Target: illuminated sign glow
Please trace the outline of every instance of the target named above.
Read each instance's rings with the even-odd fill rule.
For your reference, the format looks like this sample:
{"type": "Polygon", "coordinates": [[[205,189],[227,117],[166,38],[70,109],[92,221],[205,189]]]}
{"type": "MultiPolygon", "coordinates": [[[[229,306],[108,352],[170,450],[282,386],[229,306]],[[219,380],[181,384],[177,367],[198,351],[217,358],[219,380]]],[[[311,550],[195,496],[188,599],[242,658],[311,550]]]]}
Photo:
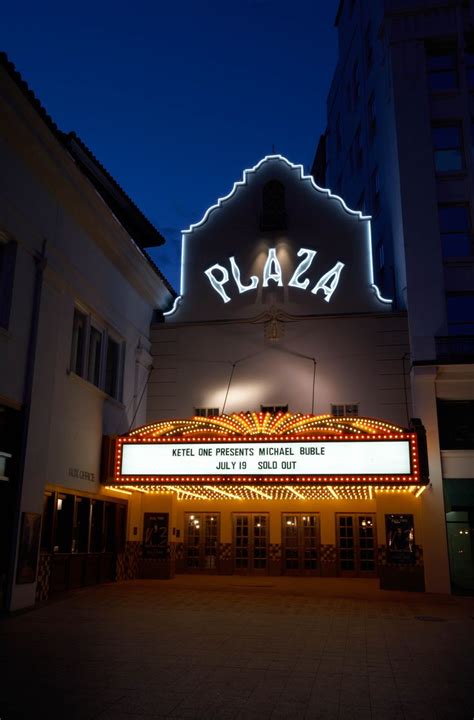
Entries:
{"type": "Polygon", "coordinates": [[[299,478],[304,477],[333,478],[350,475],[354,481],[361,476],[393,477],[411,479],[412,467],[410,440],[406,439],[378,440],[355,440],[322,441],[206,442],[144,442],[136,443],[124,441],[122,445],[119,475],[124,480],[128,477],[182,478],[187,477],[200,478],[238,476],[246,478],[271,477],[299,478]]]}
{"type": "MultiPolygon", "coordinates": [[[[322,188],[316,184],[313,177],[304,173],[303,165],[293,163],[282,155],[276,154],[263,157],[254,167],[244,170],[242,180],[235,182],[231,191],[225,196],[218,199],[217,203],[208,208],[201,220],[182,232],[181,274],[180,295],[175,300],[171,309],[162,315],[170,316],[176,311],[185,292],[184,275],[187,239],[194,230],[205,224],[210,215],[227,201],[233,197],[239,188],[246,185],[250,174],[255,173],[265,162],[276,160],[283,162],[289,167],[299,171],[301,181],[309,182],[315,190],[338,202],[346,213],[355,216],[358,220],[365,221],[367,226],[367,258],[369,277],[369,284],[376,296],[378,301],[384,304],[391,304],[392,300],[383,297],[374,281],[374,275],[372,257],[371,216],[349,208],[341,197],[333,193],[328,188],[322,188]]],[[[225,302],[229,302],[230,298],[222,287],[229,279],[227,270],[217,263],[206,271],[212,286],[225,302]],[[219,269],[223,277],[212,277],[207,273],[214,269],[219,269]]],[[[303,262],[299,266],[288,284],[305,290],[310,283],[305,281],[299,283],[299,278],[310,266],[314,256],[308,255],[304,262],[308,266],[303,268],[303,262]]],[[[257,277],[252,275],[249,286],[241,283],[239,269],[236,273],[231,261],[231,268],[233,276],[240,293],[256,288],[258,283],[257,277]]],[[[325,299],[328,303],[332,293],[329,285],[329,291],[325,293],[325,299]]],[[[324,286],[316,287],[312,291],[315,295],[320,288],[324,290],[324,286]]],[[[279,271],[275,269],[276,277],[279,271]]],[[[332,271],[337,272],[336,266],[332,271]]],[[[316,251],[305,251],[310,253],[316,251]]],[[[298,254],[302,254],[301,249],[298,254]]],[[[273,279],[269,275],[268,279],[273,279]]]]}
{"type": "MultiPolygon", "coordinates": [[[[322,276],[311,290],[311,294],[316,294],[320,289],[323,293],[325,302],[329,302],[339,282],[340,275],[345,263],[338,261],[333,267],[322,276]]],[[[231,280],[228,270],[222,265],[216,263],[204,271],[209,280],[212,287],[218,293],[225,303],[230,302],[231,298],[223,287],[231,280]]],[[[302,248],[297,253],[298,257],[305,256],[297,267],[287,285],[300,289],[306,290],[311,281],[307,278],[303,281],[299,280],[310,267],[317,251],[310,249],[302,248]]],[[[263,287],[269,287],[270,280],[278,286],[283,287],[282,269],[274,248],[269,248],[267,258],[263,270],[263,287]]],[[[258,288],[259,278],[254,275],[250,277],[249,284],[242,284],[241,273],[234,256],[229,258],[232,273],[235,283],[240,294],[258,288]]]]}

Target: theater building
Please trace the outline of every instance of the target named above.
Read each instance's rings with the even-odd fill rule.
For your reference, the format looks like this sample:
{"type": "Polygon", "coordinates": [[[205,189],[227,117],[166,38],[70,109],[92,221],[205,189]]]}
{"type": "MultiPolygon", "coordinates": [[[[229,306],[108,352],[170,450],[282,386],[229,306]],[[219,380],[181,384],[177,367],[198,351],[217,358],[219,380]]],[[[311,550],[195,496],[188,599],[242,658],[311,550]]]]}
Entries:
{"type": "Polygon", "coordinates": [[[125,556],[126,576],[169,577],[181,572],[379,577],[383,588],[424,589],[423,555],[428,519],[422,512],[423,497],[430,492],[423,418],[412,419],[406,312],[395,310],[390,297],[384,297],[373,280],[371,218],[349,208],[341,198],[319,187],[296,166],[280,155],[266,157],[252,168],[195,224],[183,233],[180,297],[151,330],[153,369],[148,387],[148,424],[117,439],[115,461],[110,463],[104,482],[128,494],[128,533],[125,556]]]}

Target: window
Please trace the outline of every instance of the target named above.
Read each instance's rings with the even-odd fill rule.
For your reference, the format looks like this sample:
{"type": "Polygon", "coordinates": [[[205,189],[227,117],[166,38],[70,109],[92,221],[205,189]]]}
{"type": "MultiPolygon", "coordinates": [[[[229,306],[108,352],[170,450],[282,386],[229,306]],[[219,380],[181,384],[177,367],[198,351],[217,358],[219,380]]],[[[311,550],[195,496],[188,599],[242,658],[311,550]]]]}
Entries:
{"type": "Polygon", "coordinates": [[[119,398],[119,379],[120,347],[119,343],[108,337],[106,357],[105,378],[104,389],[107,394],[115,398],[119,398]]]}
{"type": "Polygon", "coordinates": [[[352,90],[351,85],[349,82],[346,87],[346,100],[347,110],[351,112],[352,106],[352,90]]]}
{"type": "Polygon", "coordinates": [[[471,229],[469,213],[469,207],[466,205],[440,205],[438,208],[439,223],[443,257],[458,257],[469,256],[471,253],[471,229]]]}
{"type": "Polygon", "coordinates": [[[358,416],[358,404],[331,404],[331,414],[334,416],[358,416]]]}
{"type": "Polygon", "coordinates": [[[463,157],[461,128],[460,124],[451,124],[453,125],[436,126],[432,128],[432,136],[434,152],[435,168],[438,173],[457,171],[463,169],[463,157]]]}
{"type": "Polygon", "coordinates": [[[357,60],[354,65],[353,71],[352,84],[352,92],[353,90],[352,99],[352,104],[354,108],[355,108],[360,97],[360,85],[359,68],[357,60]]]}
{"type": "Polygon", "coordinates": [[[77,309],[74,312],[72,345],[71,350],[71,361],[70,366],[72,371],[78,375],[83,376],[84,370],[84,355],[86,335],[87,320],[87,316],[77,309]]]}
{"type": "Polygon", "coordinates": [[[260,221],[260,229],[263,231],[269,231],[282,230],[286,229],[286,216],[285,193],[285,188],[283,184],[276,180],[271,180],[264,185],[262,192],[262,211],[260,221]]]}
{"type": "Polygon", "coordinates": [[[92,321],[91,316],[76,307],[74,313],[71,349],[70,370],[106,392],[110,396],[120,401],[122,392],[122,376],[124,343],[114,339],[110,335],[105,329],[101,329],[92,321]]]}
{"type": "Polygon", "coordinates": [[[378,262],[378,266],[379,270],[383,269],[385,265],[385,258],[384,245],[382,241],[380,241],[377,246],[378,262]]]}
{"type": "Polygon", "coordinates": [[[375,215],[379,211],[380,207],[380,189],[379,172],[377,167],[373,172],[371,178],[372,205],[372,211],[375,215]]]}
{"type": "Polygon", "coordinates": [[[355,136],[353,148],[354,158],[354,168],[358,169],[362,168],[363,162],[363,152],[361,142],[361,130],[360,125],[357,129],[355,136]]]}
{"type": "Polygon", "coordinates": [[[467,293],[449,293],[446,299],[448,328],[449,335],[474,335],[474,293],[465,292],[467,293]]]}
{"type": "Polygon", "coordinates": [[[195,416],[202,417],[211,417],[218,416],[219,414],[219,408],[195,408],[194,411],[195,416]]]}
{"type": "Polygon", "coordinates": [[[455,89],[458,87],[458,78],[456,48],[452,46],[440,45],[432,45],[427,47],[427,61],[428,83],[429,89],[433,91],[441,91],[455,89]]]}
{"type": "Polygon", "coordinates": [[[465,47],[464,56],[466,71],[466,78],[467,84],[469,89],[474,89],[474,32],[471,30],[465,34],[465,47]]]}
{"type": "Polygon", "coordinates": [[[367,70],[369,72],[373,65],[373,50],[371,34],[371,28],[370,23],[366,28],[364,41],[365,47],[365,54],[367,70]]]}
{"type": "Polygon", "coordinates": [[[341,126],[340,117],[337,118],[336,127],[336,152],[338,156],[341,153],[342,143],[341,126]]]}
{"type": "Polygon", "coordinates": [[[0,232],[0,327],[5,329],[8,328],[10,316],[12,295],[16,252],[16,243],[10,240],[0,232]]]}
{"type": "Polygon", "coordinates": [[[288,412],[288,404],[284,405],[261,405],[261,412],[266,412],[275,414],[279,412],[285,413],[288,412]]]}
{"type": "Polygon", "coordinates": [[[437,399],[438,425],[441,449],[445,450],[456,449],[474,449],[474,400],[443,400],[437,399]]]}
{"type": "Polygon", "coordinates": [[[470,50],[465,52],[466,76],[467,84],[469,89],[474,89],[474,50],[470,50]]]}
{"type": "Polygon", "coordinates": [[[368,105],[368,125],[369,139],[372,141],[375,136],[376,132],[376,122],[375,99],[375,95],[376,94],[372,93],[369,98],[368,105]]]}
{"type": "Polygon", "coordinates": [[[88,364],[88,380],[98,387],[100,384],[100,366],[102,342],[102,333],[96,328],[91,326],[89,343],[88,364]]]}

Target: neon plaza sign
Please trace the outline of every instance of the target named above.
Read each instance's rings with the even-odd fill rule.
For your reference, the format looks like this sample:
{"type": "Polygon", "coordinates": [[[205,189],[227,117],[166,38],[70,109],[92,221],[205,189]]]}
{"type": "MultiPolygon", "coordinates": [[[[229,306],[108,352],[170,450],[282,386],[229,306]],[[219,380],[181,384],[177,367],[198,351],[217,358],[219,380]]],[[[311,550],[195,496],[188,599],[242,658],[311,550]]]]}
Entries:
{"type": "MultiPolygon", "coordinates": [[[[310,283],[309,278],[302,280],[302,276],[309,270],[316,255],[317,250],[302,248],[297,252],[297,257],[303,257],[289,281],[288,286],[303,290],[307,290],[310,283]]],[[[339,282],[341,272],[345,264],[339,261],[323,275],[310,291],[315,296],[320,290],[324,293],[324,301],[329,302],[339,282]]],[[[224,288],[230,280],[229,272],[225,266],[217,263],[204,271],[212,287],[227,304],[231,299],[224,288]]],[[[275,248],[269,248],[263,271],[262,287],[269,287],[269,283],[273,281],[278,287],[283,287],[283,275],[281,265],[277,257],[275,248]]],[[[229,259],[231,274],[240,294],[257,289],[259,282],[259,277],[253,274],[245,285],[242,281],[240,269],[233,255],[229,259]]]]}
{"type": "MultiPolygon", "coordinates": [[[[180,293],[169,310],[163,313],[164,317],[173,315],[182,301],[185,291],[185,283],[184,276],[187,252],[187,242],[191,234],[205,224],[212,213],[221,207],[236,194],[240,187],[247,185],[248,177],[256,172],[265,162],[277,160],[298,172],[301,180],[308,182],[318,192],[339,202],[342,208],[347,214],[367,223],[367,255],[369,283],[379,302],[390,305],[392,301],[382,296],[378,287],[375,283],[372,259],[372,242],[370,221],[371,217],[357,210],[351,210],[340,196],[316,184],[313,177],[304,173],[303,166],[291,162],[282,155],[270,155],[263,158],[254,166],[245,170],[242,179],[235,182],[229,194],[218,199],[217,203],[208,208],[201,220],[182,232],[180,293]]],[[[216,263],[204,271],[212,287],[226,304],[231,300],[224,287],[230,280],[229,269],[223,265],[216,263]]],[[[329,302],[338,284],[341,272],[344,267],[343,263],[337,262],[314,286],[310,292],[316,295],[321,289],[325,300],[329,302]]],[[[296,269],[288,284],[288,286],[306,290],[311,282],[307,280],[299,280],[310,267],[316,254],[315,250],[301,248],[297,255],[304,258],[296,269]]],[[[268,274],[263,273],[262,287],[268,287],[268,282],[273,281],[279,286],[283,285],[281,268],[274,248],[270,248],[265,265],[268,274]]],[[[259,282],[259,277],[252,275],[246,283],[242,281],[240,270],[233,256],[229,258],[230,272],[240,294],[257,289],[259,282]]]]}

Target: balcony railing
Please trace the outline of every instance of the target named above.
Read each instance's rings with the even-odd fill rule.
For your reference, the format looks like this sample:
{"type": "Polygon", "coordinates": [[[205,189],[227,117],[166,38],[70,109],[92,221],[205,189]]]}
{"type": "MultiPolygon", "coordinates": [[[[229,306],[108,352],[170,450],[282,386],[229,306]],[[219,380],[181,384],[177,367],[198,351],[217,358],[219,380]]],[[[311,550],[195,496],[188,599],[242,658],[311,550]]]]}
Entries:
{"type": "Polygon", "coordinates": [[[474,335],[460,335],[458,336],[444,336],[435,338],[436,346],[436,360],[443,362],[456,362],[463,363],[474,362],[474,335]]]}

